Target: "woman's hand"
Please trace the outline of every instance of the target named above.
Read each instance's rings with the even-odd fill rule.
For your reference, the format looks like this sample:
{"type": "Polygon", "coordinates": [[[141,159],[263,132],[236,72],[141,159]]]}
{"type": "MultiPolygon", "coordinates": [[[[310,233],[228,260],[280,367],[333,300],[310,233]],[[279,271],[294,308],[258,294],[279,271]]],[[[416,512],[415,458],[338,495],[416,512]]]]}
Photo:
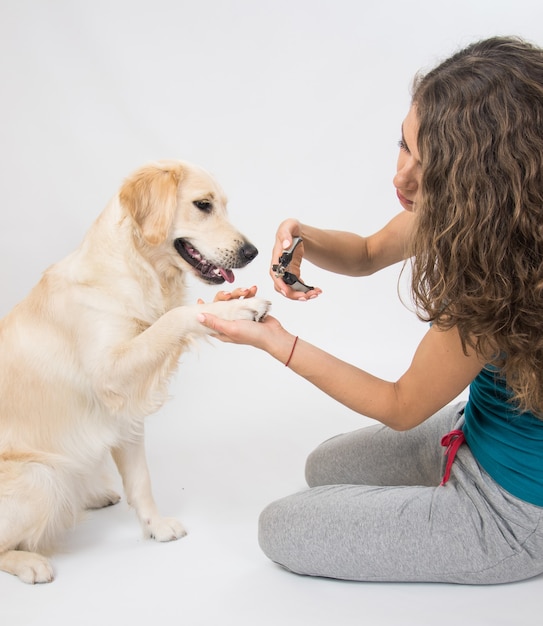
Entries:
{"type": "Polygon", "coordinates": [[[278,320],[270,315],[266,315],[260,322],[244,320],[225,320],[209,313],[203,312],[198,315],[198,321],[211,330],[216,338],[224,342],[251,346],[264,350],[272,356],[283,363],[287,363],[295,338],[294,336],[284,329],[278,320]]]}
{"type": "Polygon", "coordinates": [[[293,255],[292,261],[289,266],[288,271],[294,274],[302,280],[300,273],[302,259],[304,255],[304,247],[302,233],[302,228],[300,222],[294,219],[287,219],[280,224],[277,231],[274,247],[272,253],[272,260],[270,266],[270,275],[274,283],[275,290],[290,299],[302,301],[315,298],[322,292],[318,287],[304,293],[293,289],[282,280],[281,277],[276,275],[271,266],[277,263],[284,250],[290,248],[295,237],[302,237],[302,241],[297,247],[293,255]]]}
{"type": "MultiPolygon", "coordinates": [[[[285,331],[277,319],[267,314],[261,321],[237,320],[226,320],[208,312],[200,312],[197,317],[198,321],[208,328],[213,331],[213,336],[223,342],[250,345],[267,351],[276,358],[281,359],[284,351],[288,350],[288,346],[292,341],[292,335],[285,331]]],[[[255,297],[258,288],[254,286],[249,288],[236,288],[230,292],[220,291],[214,297],[214,302],[228,301],[234,299],[255,297]]],[[[206,304],[202,299],[198,299],[197,304],[206,304]]]]}
{"type": "MultiPolygon", "coordinates": [[[[234,299],[247,298],[254,297],[257,292],[257,286],[253,286],[249,288],[237,288],[229,292],[225,291],[219,291],[215,296],[213,302],[226,301],[234,299]]],[[[204,300],[199,298],[197,301],[198,304],[204,304],[204,300]]]]}

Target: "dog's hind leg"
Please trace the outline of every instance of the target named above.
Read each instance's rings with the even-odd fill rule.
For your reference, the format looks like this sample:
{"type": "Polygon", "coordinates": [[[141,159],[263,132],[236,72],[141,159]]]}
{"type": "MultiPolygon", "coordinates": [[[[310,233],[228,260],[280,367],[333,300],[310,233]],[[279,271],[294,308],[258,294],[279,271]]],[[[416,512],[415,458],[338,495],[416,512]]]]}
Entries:
{"type": "Polygon", "coordinates": [[[119,502],[121,498],[119,494],[114,491],[107,491],[100,494],[94,495],[88,497],[86,503],[86,508],[90,510],[95,509],[99,509],[115,505],[119,502]]]}
{"type": "Polygon", "coordinates": [[[53,570],[47,558],[36,552],[19,549],[23,544],[27,544],[29,538],[36,535],[36,527],[40,525],[36,517],[36,512],[32,510],[35,503],[25,497],[29,493],[24,493],[19,496],[9,497],[1,497],[0,502],[0,569],[6,572],[19,577],[21,581],[31,584],[51,582],[54,578],[53,570]]]}
{"type": "Polygon", "coordinates": [[[84,500],[84,505],[86,509],[99,509],[111,506],[116,504],[120,501],[121,497],[112,487],[110,477],[110,468],[112,464],[108,453],[106,452],[103,458],[99,460],[94,468],[90,470],[85,478],[80,477],[78,483],[79,491],[85,493],[84,500]]]}
{"type": "Polygon", "coordinates": [[[21,461],[0,461],[0,569],[19,577],[21,581],[32,584],[51,582],[54,578],[53,569],[47,558],[39,553],[51,548],[58,534],[74,523],[77,517],[76,510],[57,483],[54,468],[44,464],[27,460],[21,461]]]}
{"type": "Polygon", "coordinates": [[[143,432],[142,435],[112,450],[112,455],[121,475],[128,504],[134,508],[142,526],[145,537],[151,537],[160,542],[175,540],[186,535],[186,531],[178,520],[160,516],[152,494],[150,478],[145,455],[143,432]]]}

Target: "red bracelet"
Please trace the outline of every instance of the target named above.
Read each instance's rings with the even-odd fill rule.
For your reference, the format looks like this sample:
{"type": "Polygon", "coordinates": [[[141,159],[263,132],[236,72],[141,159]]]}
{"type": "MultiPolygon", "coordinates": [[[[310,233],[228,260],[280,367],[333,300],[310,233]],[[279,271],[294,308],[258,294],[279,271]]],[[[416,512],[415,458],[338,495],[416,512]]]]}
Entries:
{"type": "Polygon", "coordinates": [[[296,345],[298,340],[298,336],[296,336],[293,344],[292,349],[288,358],[285,364],[285,367],[289,367],[288,366],[292,358],[296,345]]]}

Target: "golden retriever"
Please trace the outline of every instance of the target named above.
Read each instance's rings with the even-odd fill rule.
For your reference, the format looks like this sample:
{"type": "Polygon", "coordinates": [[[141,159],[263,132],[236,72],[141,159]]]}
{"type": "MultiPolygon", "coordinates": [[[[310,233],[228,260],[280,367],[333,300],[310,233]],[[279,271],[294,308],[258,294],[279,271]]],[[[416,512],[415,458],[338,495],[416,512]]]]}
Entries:
{"type": "Polygon", "coordinates": [[[28,584],[52,581],[52,566],[46,557],[59,533],[75,524],[84,509],[102,507],[119,501],[119,495],[106,487],[102,474],[106,455],[111,453],[120,474],[128,503],[135,509],[146,536],[164,542],[182,537],[186,532],[177,520],[160,516],[153,498],[144,450],[144,418],[162,405],[167,396],[167,381],[176,368],[179,356],[193,340],[209,332],[197,320],[198,311],[206,310],[224,318],[260,320],[267,313],[269,302],[255,297],[184,306],[185,278],[189,271],[209,284],[234,281],[233,269],[244,267],[259,251],[227,220],[225,194],[206,171],[182,161],[162,161],[145,166],[130,176],[93,225],[79,247],[65,259],[49,268],[27,298],[0,322],[0,569],[15,575],[28,584]]]}

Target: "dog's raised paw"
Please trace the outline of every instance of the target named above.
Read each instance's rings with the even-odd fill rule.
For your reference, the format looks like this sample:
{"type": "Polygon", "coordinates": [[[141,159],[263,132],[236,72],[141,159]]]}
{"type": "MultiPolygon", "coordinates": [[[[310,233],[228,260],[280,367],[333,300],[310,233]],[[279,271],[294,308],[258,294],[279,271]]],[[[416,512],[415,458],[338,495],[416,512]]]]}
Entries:
{"type": "Polygon", "coordinates": [[[267,314],[271,306],[271,302],[260,298],[252,297],[214,303],[212,312],[225,319],[233,320],[240,319],[244,319],[256,321],[261,321],[267,314]]]}
{"type": "Polygon", "coordinates": [[[253,298],[243,300],[249,307],[252,312],[252,319],[255,321],[262,321],[267,314],[271,307],[271,302],[266,300],[259,299],[253,298]]]}

